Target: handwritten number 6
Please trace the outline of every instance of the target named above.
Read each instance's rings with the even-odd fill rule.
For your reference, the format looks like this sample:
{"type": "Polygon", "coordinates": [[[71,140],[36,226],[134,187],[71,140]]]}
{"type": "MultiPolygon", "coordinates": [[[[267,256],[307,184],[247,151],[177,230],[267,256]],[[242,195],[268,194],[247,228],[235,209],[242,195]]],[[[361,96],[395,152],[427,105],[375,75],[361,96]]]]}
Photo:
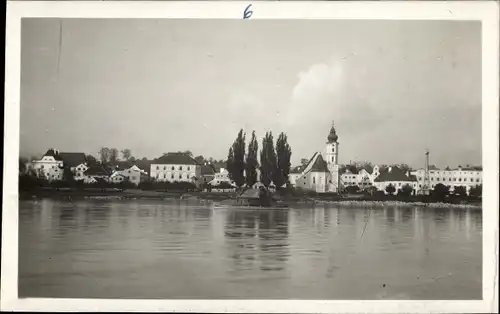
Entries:
{"type": "Polygon", "coordinates": [[[254,12],[250,10],[250,7],[253,5],[251,4],[249,5],[248,5],[244,11],[243,18],[243,19],[247,19],[251,17],[253,13],[254,12]]]}

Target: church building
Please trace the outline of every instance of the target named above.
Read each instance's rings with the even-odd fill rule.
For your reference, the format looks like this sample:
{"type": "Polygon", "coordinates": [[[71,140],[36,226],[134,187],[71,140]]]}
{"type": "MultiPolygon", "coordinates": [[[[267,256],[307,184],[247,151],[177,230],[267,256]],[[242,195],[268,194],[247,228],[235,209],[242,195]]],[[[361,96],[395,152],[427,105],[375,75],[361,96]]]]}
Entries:
{"type": "Polygon", "coordinates": [[[338,193],[339,189],[339,176],[338,153],[338,146],[339,148],[338,137],[333,123],[325,145],[325,151],[324,156],[319,152],[314,153],[312,157],[305,166],[300,168],[300,173],[293,173],[293,181],[296,188],[300,188],[305,190],[314,191],[318,193],[338,193]]]}

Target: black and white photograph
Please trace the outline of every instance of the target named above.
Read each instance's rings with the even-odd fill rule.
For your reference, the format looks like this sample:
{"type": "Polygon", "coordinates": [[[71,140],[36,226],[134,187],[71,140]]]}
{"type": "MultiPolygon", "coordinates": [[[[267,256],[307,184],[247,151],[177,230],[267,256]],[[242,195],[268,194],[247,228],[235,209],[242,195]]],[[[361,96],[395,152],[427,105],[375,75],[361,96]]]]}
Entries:
{"type": "MultiPolygon", "coordinates": [[[[493,53],[485,54],[485,38],[498,37],[498,30],[484,28],[498,23],[498,6],[493,23],[485,24],[480,19],[258,18],[259,4],[239,3],[232,18],[197,18],[125,17],[30,16],[17,20],[18,43],[15,102],[6,101],[5,114],[17,121],[5,125],[17,128],[5,146],[4,178],[16,186],[4,187],[3,215],[15,215],[17,299],[179,300],[263,300],[432,301],[477,301],[476,312],[498,310],[498,306],[481,301],[498,299],[497,277],[490,281],[499,262],[490,260],[499,251],[493,236],[498,229],[498,150],[498,60],[491,62],[491,75],[483,72],[493,53]]],[[[9,237],[2,233],[2,261],[9,237]]],[[[498,42],[490,42],[497,54],[498,42]]]]}

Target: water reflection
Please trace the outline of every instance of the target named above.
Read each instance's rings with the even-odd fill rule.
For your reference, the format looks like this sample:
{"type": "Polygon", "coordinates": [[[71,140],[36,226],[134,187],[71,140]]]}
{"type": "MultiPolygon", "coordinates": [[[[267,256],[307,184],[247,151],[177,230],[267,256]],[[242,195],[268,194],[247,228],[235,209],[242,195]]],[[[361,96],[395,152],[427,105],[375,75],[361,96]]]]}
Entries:
{"type": "Polygon", "coordinates": [[[482,254],[482,211],[461,209],[399,208],[347,208],[323,206],[294,208],[281,211],[257,210],[213,210],[206,205],[179,201],[72,201],[20,201],[19,280],[20,296],[60,297],[161,298],[271,298],[362,299],[395,298],[402,293],[410,299],[460,299],[481,298],[482,254]],[[379,289],[382,283],[387,284],[382,294],[379,289]]]}
{"type": "Polygon", "coordinates": [[[246,270],[255,268],[256,264],[255,261],[260,260],[259,269],[263,271],[280,271],[284,269],[287,260],[289,256],[288,245],[288,211],[252,210],[234,210],[228,212],[225,225],[225,236],[230,247],[230,256],[237,270],[246,270]]]}

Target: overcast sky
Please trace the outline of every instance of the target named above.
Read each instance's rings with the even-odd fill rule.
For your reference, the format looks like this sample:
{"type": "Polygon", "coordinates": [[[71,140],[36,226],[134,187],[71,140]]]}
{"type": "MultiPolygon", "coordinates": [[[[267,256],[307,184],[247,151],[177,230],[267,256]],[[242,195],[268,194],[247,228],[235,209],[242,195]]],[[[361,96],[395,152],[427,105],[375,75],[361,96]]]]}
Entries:
{"type": "Polygon", "coordinates": [[[366,160],[375,163],[407,163],[415,167],[423,166],[424,149],[431,149],[431,163],[441,166],[464,164],[481,164],[481,38],[479,22],[380,21],[150,20],[95,20],[23,19],[22,30],[21,126],[21,154],[39,154],[51,147],[64,151],[96,154],[100,147],[130,148],[134,156],[153,158],[170,151],[188,150],[206,157],[225,158],[229,147],[241,127],[249,134],[255,129],[260,141],[267,129],[277,136],[282,131],[288,134],[294,164],[318,151],[322,152],[333,119],[340,142],[339,161],[343,163],[366,160]]]}

